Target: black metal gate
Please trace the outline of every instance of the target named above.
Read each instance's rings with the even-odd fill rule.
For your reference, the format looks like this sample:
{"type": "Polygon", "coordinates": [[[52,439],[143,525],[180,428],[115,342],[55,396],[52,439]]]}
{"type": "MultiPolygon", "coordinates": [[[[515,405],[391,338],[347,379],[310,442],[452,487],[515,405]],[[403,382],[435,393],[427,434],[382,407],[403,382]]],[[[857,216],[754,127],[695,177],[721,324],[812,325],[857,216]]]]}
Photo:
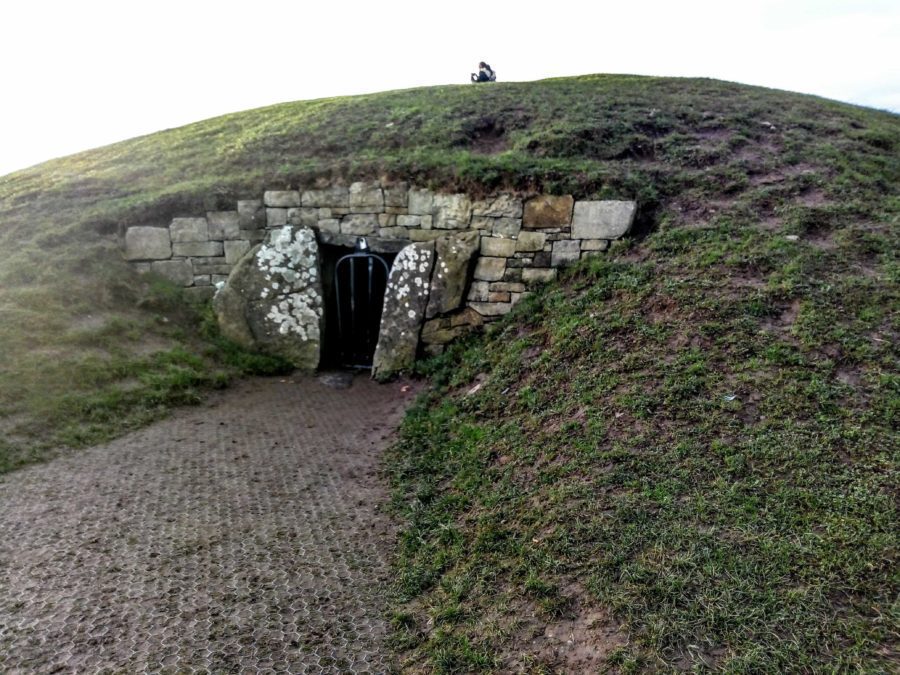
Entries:
{"type": "Polygon", "coordinates": [[[378,338],[385,291],[390,268],[386,261],[378,255],[358,248],[357,252],[341,257],[335,265],[334,280],[339,360],[343,367],[367,368],[371,367],[378,338]]]}

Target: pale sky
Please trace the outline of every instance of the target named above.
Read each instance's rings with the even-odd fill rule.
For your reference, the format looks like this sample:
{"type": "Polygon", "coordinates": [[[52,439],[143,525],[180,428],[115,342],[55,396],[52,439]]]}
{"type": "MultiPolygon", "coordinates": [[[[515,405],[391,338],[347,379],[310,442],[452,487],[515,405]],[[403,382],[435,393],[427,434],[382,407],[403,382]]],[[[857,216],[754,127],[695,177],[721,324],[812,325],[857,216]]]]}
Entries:
{"type": "Polygon", "coordinates": [[[0,175],[55,157],[219,115],[279,102],[443,84],[465,83],[481,59],[491,64],[502,82],[595,73],[709,77],[806,93],[900,112],[900,0],[653,0],[457,1],[452,3],[402,0],[317,2],[270,0],[247,2],[180,0],[4,0],[0,6],[0,56],[3,96],[0,105],[0,175]]]}

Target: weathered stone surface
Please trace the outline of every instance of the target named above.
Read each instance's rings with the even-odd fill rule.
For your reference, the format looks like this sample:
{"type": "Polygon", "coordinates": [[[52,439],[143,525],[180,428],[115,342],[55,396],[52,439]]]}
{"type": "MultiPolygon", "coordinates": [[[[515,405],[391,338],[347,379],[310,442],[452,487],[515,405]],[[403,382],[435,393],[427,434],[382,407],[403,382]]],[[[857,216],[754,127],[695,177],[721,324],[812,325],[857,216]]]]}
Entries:
{"type": "Polygon", "coordinates": [[[468,307],[466,307],[460,312],[450,317],[451,327],[466,326],[479,326],[483,325],[483,317],[475,311],[468,307]]]}
{"type": "Polygon", "coordinates": [[[352,213],[379,213],[384,211],[384,195],[379,183],[354,182],[349,189],[349,199],[350,209],[352,213]]]}
{"type": "Polygon", "coordinates": [[[494,236],[509,237],[509,238],[516,237],[519,233],[522,227],[522,222],[520,219],[503,217],[494,219],[491,230],[494,236]]]}
{"type": "Polygon", "coordinates": [[[520,218],[523,216],[523,204],[521,200],[510,195],[501,195],[490,199],[473,202],[473,216],[501,217],[520,218]]]}
{"type": "Polygon", "coordinates": [[[533,259],[533,263],[535,267],[549,267],[551,264],[551,252],[545,250],[536,252],[533,259]]]}
{"type": "Polygon", "coordinates": [[[470,222],[469,229],[476,230],[492,231],[493,227],[495,223],[495,219],[490,217],[473,216],[470,222]]]}
{"type": "Polygon", "coordinates": [[[408,245],[400,251],[392,266],[386,290],[378,342],[373,359],[372,377],[383,380],[398,372],[411,366],[415,360],[422,326],[429,299],[429,284],[435,259],[435,243],[420,242],[408,245]]]}
{"type": "Polygon", "coordinates": [[[355,214],[344,216],[341,221],[340,228],[341,233],[345,234],[361,236],[373,235],[379,227],[377,216],[374,214],[355,214]]]}
{"type": "Polygon", "coordinates": [[[197,242],[208,241],[209,237],[208,224],[206,218],[174,218],[171,223],[169,229],[172,243],[197,242]]]}
{"type": "Polygon", "coordinates": [[[226,264],[224,258],[214,258],[212,259],[196,259],[192,261],[193,271],[195,276],[216,274],[217,275],[223,274],[228,275],[231,271],[232,265],[226,264]]]}
{"type": "Polygon", "coordinates": [[[408,210],[410,215],[425,215],[432,216],[434,209],[434,194],[429,190],[423,190],[412,188],[408,194],[408,210]]]}
{"type": "Polygon", "coordinates": [[[397,227],[397,216],[392,214],[381,213],[377,215],[378,221],[380,227],[384,228],[389,227],[397,227]]]}
{"type": "Polygon", "coordinates": [[[510,257],[516,252],[517,243],[515,239],[492,237],[481,237],[480,252],[482,256],[499,257],[510,257]]]}
{"type": "Polygon", "coordinates": [[[299,191],[265,191],[263,199],[264,203],[268,207],[286,208],[291,207],[298,207],[302,204],[299,191]]]}
{"type": "Polygon", "coordinates": [[[271,232],[266,241],[239,260],[228,280],[215,297],[214,307],[223,334],[242,345],[281,356],[301,370],[312,371],[318,366],[323,307],[318,248],[314,232],[310,228],[287,226],[271,232]]]}
{"type": "Polygon", "coordinates": [[[419,228],[422,224],[422,216],[414,215],[399,215],[397,218],[397,225],[402,227],[413,228],[419,228]]]}
{"type": "Polygon", "coordinates": [[[408,193],[409,189],[407,183],[403,182],[384,188],[384,204],[386,208],[390,208],[405,209],[408,205],[408,193]]]}
{"type": "Polygon", "coordinates": [[[266,208],[266,220],[268,228],[282,227],[288,224],[288,208],[266,208]]]}
{"type": "Polygon", "coordinates": [[[240,219],[237,211],[213,211],[207,213],[206,217],[208,224],[208,235],[211,240],[233,239],[238,237],[240,226],[240,219]]]}
{"type": "Polygon", "coordinates": [[[473,277],[477,280],[488,281],[497,281],[502,279],[506,267],[507,259],[499,257],[487,257],[481,256],[478,259],[473,277]]]}
{"type": "Polygon", "coordinates": [[[579,201],[575,203],[572,225],[572,237],[578,239],[617,239],[625,235],[630,229],[634,220],[636,209],[636,203],[632,201],[579,201]]]}
{"type": "Polygon", "coordinates": [[[510,302],[511,298],[509,292],[501,291],[491,291],[488,295],[488,301],[493,303],[494,302],[510,302]]]}
{"type": "Polygon", "coordinates": [[[541,195],[524,202],[523,226],[527,229],[563,227],[568,226],[572,220],[574,198],[569,195],[563,196],[541,195]]]}
{"type": "Polygon", "coordinates": [[[239,233],[239,238],[249,240],[253,244],[261,243],[266,237],[266,230],[262,229],[258,229],[246,230],[242,229],[239,233]]]}
{"type": "Polygon", "coordinates": [[[173,255],[189,257],[193,256],[202,257],[210,257],[223,255],[223,243],[218,241],[208,241],[204,242],[197,242],[179,243],[173,244],[173,255]]]}
{"type": "Polygon", "coordinates": [[[433,226],[437,229],[467,229],[472,213],[472,204],[470,198],[465,194],[435,194],[434,199],[434,219],[433,226]]]}
{"type": "Polygon", "coordinates": [[[483,302],[487,301],[490,291],[489,282],[476,280],[472,282],[469,291],[468,300],[476,302],[483,302]]]}
{"type": "Polygon", "coordinates": [[[195,275],[193,278],[193,286],[207,286],[211,285],[211,275],[195,275]]]}
{"type": "Polygon", "coordinates": [[[188,260],[164,260],[162,261],[154,261],[151,266],[151,271],[169,280],[178,285],[186,287],[191,286],[194,277],[192,265],[188,260]]]}
{"type": "Polygon", "coordinates": [[[384,238],[409,239],[409,229],[402,227],[383,227],[378,230],[378,236],[384,238]]]}
{"type": "Polygon", "coordinates": [[[252,200],[238,200],[237,207],[240,229],[248,230],[261,228],[265,226],[265,210],[261,200],[256,199],[252,200]]]}
{"type": "Polygon", "coordinates": [[[523,292],[527,289],[523,283],[501,282],[491,282],[488,289],[492,292],[510,292],[519,293],[523,292]]]}
{"type": "Polygon", "coordinates": [[[323,219],[318,221],[318,226],[321,231],[326,232],[336,233],[340,233],[340,220],[336,219],[323,219]]]}
{"type": "Polygon", "coordinates": [[[349,188],[339,186],[324,189],[304,191],[301,196],[301,204],[305,207],[325,207],[334,209],[337,208],[349,208],[349,188]]]}
{"type": "Polygon", "coordinates": [[[581,241],[581,251],[606,251],[609,247],[609,241],[602,239],[589,239],[581,241]]]}
{"type": "Polygon", "coordinates": [[[510,303],[505,303],[499,302],[495,303],[487,302],[473,302],[468,305],[481,315],[487,317],[501,316],[507,314],[511,310],[512,306],[510,303]]]}
{"type": "Polygon", "coordinates": [[[236,263],[250,250],[251,246],[250,242],[246,240],[233,240],[224,242],[224,247],[225,263],[232,265],[236,263]]]}
{"type": "Polygon", "coordinates": [[[435,230],[413,229],[409,230],[410,239],[415,242],[434,241],[440,237],[445,233],[435,230]]]}
{"type": "Polygon", "coordinates": [[[311,227],[317,225],[319,217],[319,209],[312,207],[296,207],[287,209],[287,224],[307,227],[311,227]]]}
{"type": "Polygon", "coordinates": [[[473,259],[478,247],[479,236],[477,232],[468,232],[441,237],[435,241],[435,249],[436,257],[434,273],[431,279],[431,288],[429,301],[426,312],[428,318],[455,310],[462,305],[473,259]]]}
{"type": "Polygon", "coordinates": [[[172,254],[170,235],[168,228],[141,226],[128,228],[125,235],[125,259],[130,261],[137,260],[162,260],[170,258],[172,254]]]}
{"type": "Polygon", "coordinates": [[[526,283],[531,283],[535,282],[542,283],[552,281],[557,278],[557,270],[553,268],[526,268],[522,270],[522,280],[526,283]]]}
{"type": "Polygon", "coordinates": [[[150,262],[132,262],[131,264],[133,269],[139,274],[145,274],[150,272],[152,268],[150,262]]]}
{"type": "Polygon", "coordinates": [[[538,251],[542,250],[546,242],[546,235],[542,232],[537,232],[521,231],[518,236],[516,252],[525,252],[538,251]]]}
{"type": "Polygon", "coordinates": [[[580,242],[576,240],[561,240],[553,243],[551,262],[551,266],[555,267],[568,265],[579,260],[581,249],[580,242]]]}

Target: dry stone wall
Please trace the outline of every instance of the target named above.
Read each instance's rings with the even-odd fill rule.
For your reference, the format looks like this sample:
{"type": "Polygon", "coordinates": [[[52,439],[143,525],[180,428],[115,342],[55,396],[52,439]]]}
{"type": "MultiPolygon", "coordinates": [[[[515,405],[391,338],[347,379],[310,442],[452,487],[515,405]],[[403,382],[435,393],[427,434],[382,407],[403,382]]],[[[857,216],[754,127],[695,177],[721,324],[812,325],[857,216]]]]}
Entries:
{"type": "MultiPolygon", "coordinates": [[[[202,216],[175,217],[167,227],[133,226],[124,233],[124,255],[138,270],[157,273],[181,285],[199,299],[211,298],[225,284],[236,265],[260,244],[284,228],[308,228],[318,243],[353,247],[359,237],[366,237],[369,248],[377,252],[398,252],[413,244],[434,244],[417,248],[433,251],[434,269],[420,314],[390,351],[405,354],[420,347],[432,353],[467,329],[500,318],[537,285],[556,279],[559,269],[607,249],[612,241],[625,235],[633,224],[637,205],[632,201],[575,200],[572,196],[538,195],[526,198],[504,193],[477,200],[466,194],[446,194],[401,183],[356,182],[348,186],[335,185],[322,188],[266,191],[261,199],[239,200],[232,211],[211,211],[202,216]],[[457,273],[445,277],[451,266],[457,273]]],[[[400,324],[403,317],[387,296],[385,316],[400,324]]]]}

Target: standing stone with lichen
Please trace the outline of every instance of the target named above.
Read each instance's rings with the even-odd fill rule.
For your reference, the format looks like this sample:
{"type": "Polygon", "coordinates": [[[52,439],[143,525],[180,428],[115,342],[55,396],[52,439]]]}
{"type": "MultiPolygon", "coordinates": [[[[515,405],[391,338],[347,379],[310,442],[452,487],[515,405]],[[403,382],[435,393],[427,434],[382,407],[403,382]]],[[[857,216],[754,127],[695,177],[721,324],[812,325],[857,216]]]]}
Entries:
{"type": "Polygon", "coordinates": [[[239,261],[224,285],[216,294],[214,307],[222,333],[230,339],[248,348],[257,349],[283,358],[302,371],[312,372],[318,367],[323,317],[323,301],[318,246],[314,231],[306,227],[287,226],[272,231],[266,242],[252,249],[239,261]]]}
{"type": "Polygon", "coordinates": [[[407,246],[400,251],[392,266],[386,290],[378,342],[373,360],[372,377],[382,380],[404,369],[412,366],[415,361],[421,332],[429,299],[431,278],[435,257],[434,242],[422,242],[407,246]]]}

